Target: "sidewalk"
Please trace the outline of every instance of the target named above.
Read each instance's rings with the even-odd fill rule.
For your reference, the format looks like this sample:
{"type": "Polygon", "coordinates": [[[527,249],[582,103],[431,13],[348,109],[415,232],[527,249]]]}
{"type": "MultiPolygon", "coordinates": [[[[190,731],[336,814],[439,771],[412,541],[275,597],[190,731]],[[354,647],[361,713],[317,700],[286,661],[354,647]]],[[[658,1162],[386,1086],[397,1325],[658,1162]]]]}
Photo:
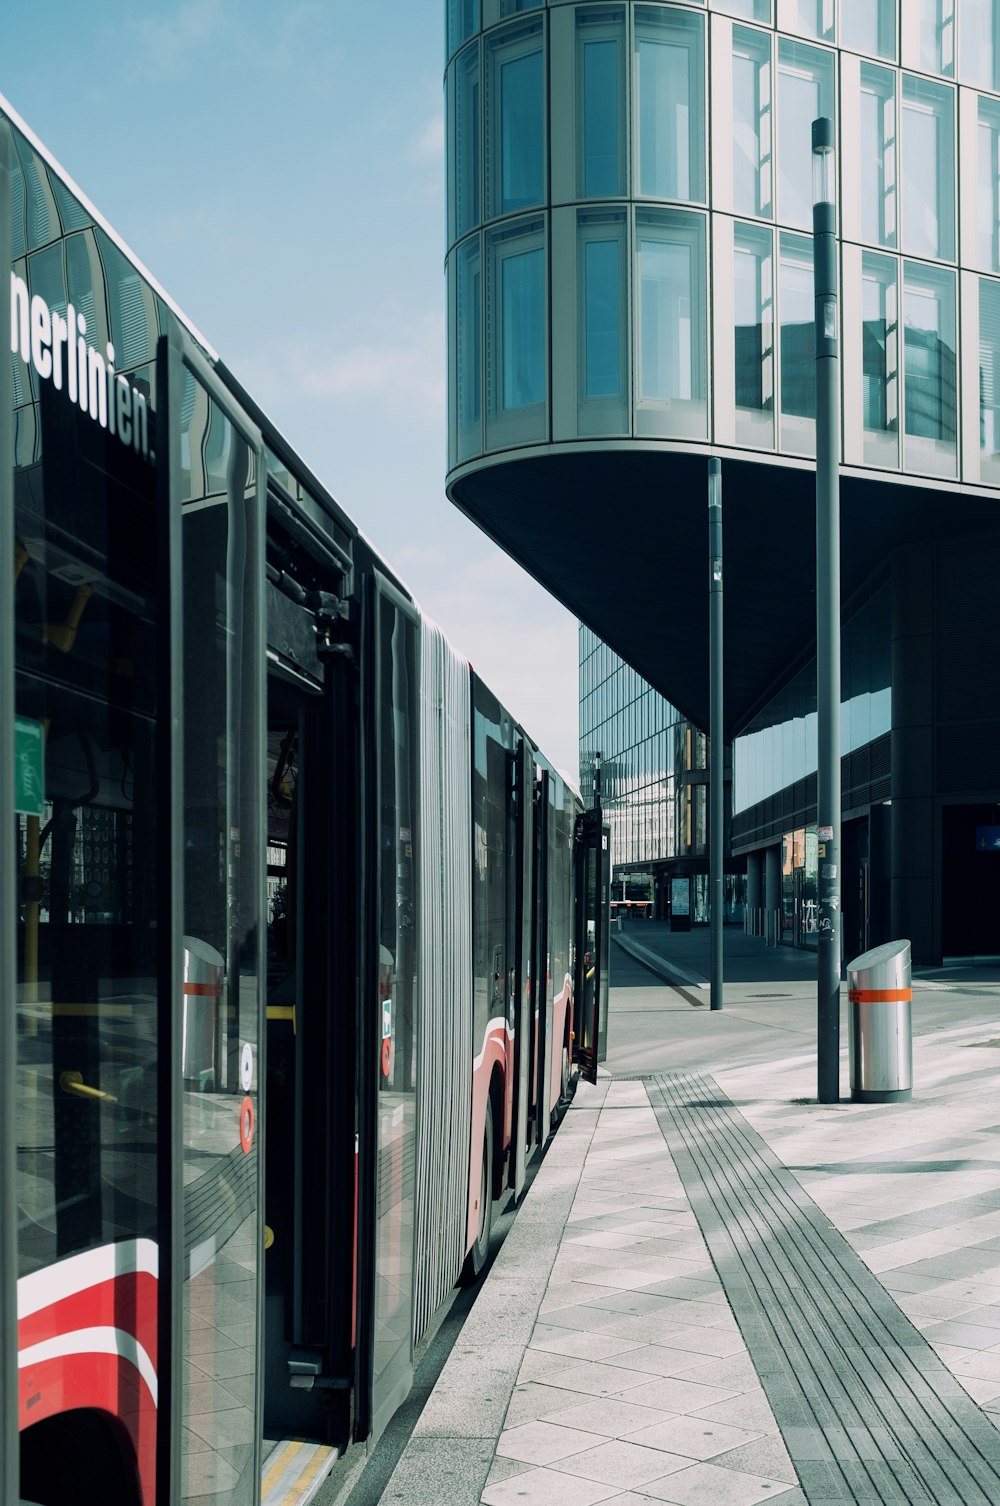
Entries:
{"type": "MultiPolygon", "coordinates": [[[[808,982],[779,974],[772,990],[753,977],[729,984],[722,1014],[694,1008],[674,989],[636,977],[612,991],[608,1075],[594,1088],[581,1085],[382,1498],[393,1506],[587,1506],[591,1503],[743,1506],[856,1501],[1000,1502],[1000,990],[981,975],[915,985],[914,1102],[902,1105],[817,1105],[808,982]],[[647,1041],[640,1074],[619,1067],[634,1060],[630,1028],[647,1041]]],[[[694,946],[679,957],[672,944],[667,962],[700,982],[694,946]]]]}

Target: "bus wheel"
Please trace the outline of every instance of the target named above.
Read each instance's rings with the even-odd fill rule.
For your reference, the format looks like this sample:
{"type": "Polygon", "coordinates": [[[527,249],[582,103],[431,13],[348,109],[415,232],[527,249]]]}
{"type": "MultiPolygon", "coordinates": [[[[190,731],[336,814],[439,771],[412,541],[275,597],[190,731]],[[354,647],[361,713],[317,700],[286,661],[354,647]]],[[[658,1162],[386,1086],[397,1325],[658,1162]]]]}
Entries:
{"type": "Polygon", "coordinates": [[[477,1237],[466,1258],[460,1278],[463,1285],[473,1285],[479,1278],[485,1265],[488,1253],[492,1226],[493,1204],[492,1190],[493,1180],[493,1139],[492,1102],[487,1099],[479,1197],[479,1220],[477,1237]]]}

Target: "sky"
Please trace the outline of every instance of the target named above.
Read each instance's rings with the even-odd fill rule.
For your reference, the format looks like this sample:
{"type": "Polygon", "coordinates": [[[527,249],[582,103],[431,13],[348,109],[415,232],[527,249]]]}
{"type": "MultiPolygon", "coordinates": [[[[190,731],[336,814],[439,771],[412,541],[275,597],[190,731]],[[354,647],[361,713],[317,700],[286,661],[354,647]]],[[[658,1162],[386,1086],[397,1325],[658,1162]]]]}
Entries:
{"type": "Polygon", "coordinates": [[[445,496],[447,383],[444,257],[443,0],[26,0],[2,0],[0,91],[200,331],[281,431],[554,764],[577,780],[577,625],[572,617],[456,510],[445,496]]]}

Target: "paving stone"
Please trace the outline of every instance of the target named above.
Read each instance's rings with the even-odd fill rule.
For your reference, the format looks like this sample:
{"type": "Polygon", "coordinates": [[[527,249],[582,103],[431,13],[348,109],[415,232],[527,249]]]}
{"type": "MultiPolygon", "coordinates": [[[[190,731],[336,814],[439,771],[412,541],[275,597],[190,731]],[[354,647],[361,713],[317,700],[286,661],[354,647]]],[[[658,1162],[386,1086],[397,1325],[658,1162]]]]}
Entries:
{"type": "Polygon", "coordinates": [[[515,1477],[520,1474],[526,1473],[534,1467],[521,1461],[500,1457],[496,1457],[493,1462],[486,1482],[487,1486],[515,1477]]]}
{"type": "Polygon", "coordinates": [[[632,1441],[617,1439],[559,1461],[556,1467],[560,1472],[625,1488],[641,1488],[689,1465],[689,1458],[658,1449],[645,1447],[632,1441]]]}
{"type": "Polygon", "coordinates": [[[546,1421],[590,1433],[625,1438],[631,1433],[667,1420],[672,1414],[667,1411],[615,1398],[577,1400],[570,1405],[545,1413],[546,1421]]]}
{"type": "MultiPolygon", "coordinates": [[[[547,1377],[554,1385],[595,1395],[616,1395],[630,1389],[636,1385],[636,1373],[623,1367],[598,1362],[580,1361],[555,1371],[548,1372],[547,1377]]],[[[566,1357],[558,1357],[564,1361],[566,1357]]]]}
{"type": "Polygon", "coordinates": [[[516,1385],[511,1396],[504,1422],[505,1427],[512,1428],[522,1423],[544,1418],[548,1420],[550,1415],[567,1408],[589,1402],[591,1398],[581,1393],[533,1382],[516,1385]]]}
{"type": "MultiPolygon", "coordinates": [[[[701,1416],[705,1416],[704,1409],[729,1399],[734,1395],[734,1390],[700,1383],[689,1378],[677,1377],[648,1380],[626,1393],[623,1399],[652,1407],[659,1407],[672,1413],[685,1414],[696,1412],[701,1416]]],[[[708,1417],[707,1421],[722,1421],[725,1419],[708,1417]]]]}
{"type": "Polygon", "coordinates": [[[625,1339],[605,1333],[581,1331],[567,1331],[555,1329],[540,1339],[537,1326],[531,1341],[531,1348],[576,1358],[603,1360],[624,1354],[628,1351],[642,1347],[638,1340],[625,1339]]]}
{"type": "MultiPolygon", "coordinates": [[[[618,1494],[615,1487],[541,1468],[522,1473],[513,1478],[490,1485],[483,1491],[481,1499],[484,1506],[595,1506],[618,1494]]],[[[441,1497],[433,1506],[454,1506],[448,1497],[441,1497]]]]}
{"type": "Polygon", "coordinates": [[[667,1345],[649,1344],[631,1350],[619,1357],[624,1367],[638,1373],[656,1376],[687,1376],[711,1383],[702,1373],[704,1366],[704,1357],[687,1350],[674,1350],[667,1345]]]}
{"type": "Polygon", "coordinates": [[[788,1494],[785,1482],[760,1478],[737,1471],[720,1469],[715,1464],[701,1463],[645,1487],[644,1493],[656,1500],[677,1503],[677,1506],[757,1506],[758,1502],[779,1500],[788,1494]]]}
{"type": "Polygon", "coordinates": [[[724,1468],[734,1468],[752,1475],[797,1484],[798,1478],[787,1449],[779,1434],[772,1434],[760,1437],[717,1456],[712,1461],[714,1465],[724,1468]]]}
{"type": "Polygon", "coordinates": [[[631,1441],[703,1460],[750,1441],[755,1434],[747,1430],[688,1416],[679,1416],[629,1435],[631,1441]]]}
{"type": "Polygon", "coordinates": [[[698,1416],[740,1427],[756,1432],[777,1432],[777,1426],[772,1409],[763,1390],[758,1388],[751,1392],[731,1396],[724,1400],[697,1409],[698,1416]]]}
{"type": "Polygon", "coordinates": [[[550,1464],[587,1448],[593,1441],[593,1434],[543,1421],[538,1420],[503,1431],[498,1441],[496,1451],[499,1456],[539,1465],[550,1464]]]}

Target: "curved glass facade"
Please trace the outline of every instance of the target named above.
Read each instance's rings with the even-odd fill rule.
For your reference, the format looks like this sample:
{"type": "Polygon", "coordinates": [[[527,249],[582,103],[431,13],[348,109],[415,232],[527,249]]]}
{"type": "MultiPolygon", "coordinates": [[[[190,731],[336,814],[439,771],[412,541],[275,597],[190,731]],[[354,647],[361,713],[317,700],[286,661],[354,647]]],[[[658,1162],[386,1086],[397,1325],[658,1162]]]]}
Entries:
{"type": "Polygon", "coordinates": [[[710,4],[614,0],[447,0],[448,248],[450,410],[449,469],[512,449],[585,440],[691,441],[792,457],[814,451],[810,123],[819,113],[834,117],[839,130],[843,465],[995,486],[1000,475],[1000,7],[987,0],[716,0],[710,4]]]}

